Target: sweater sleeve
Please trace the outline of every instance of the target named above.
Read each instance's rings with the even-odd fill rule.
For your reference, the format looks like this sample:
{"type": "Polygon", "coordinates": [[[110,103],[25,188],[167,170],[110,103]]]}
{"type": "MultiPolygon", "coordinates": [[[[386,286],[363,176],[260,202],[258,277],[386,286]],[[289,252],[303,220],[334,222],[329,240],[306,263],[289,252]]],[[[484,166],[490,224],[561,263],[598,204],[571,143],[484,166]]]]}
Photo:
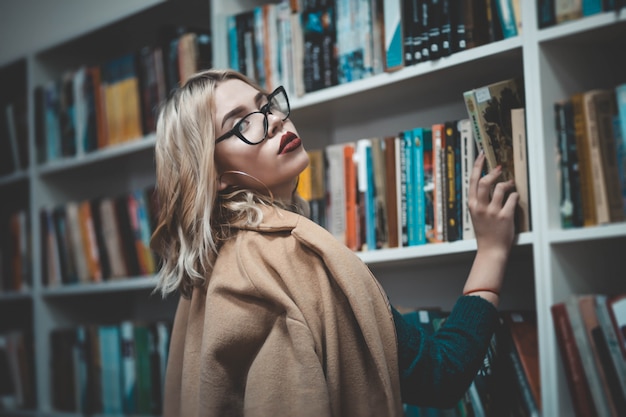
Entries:
{"type": "Polygon", "coordinates": [[[452,407],[464,394],[478,371],[498,322],[498,314],[496,309],[491,303],[477,296],[462,296],[457,301],[450,314],[441,328],[432,335],[427,335],[423,329],[410,323],[394,308],[392,309],[398,340],[398,348],[402,401],[409,404],[439,407],[452,407]]]}

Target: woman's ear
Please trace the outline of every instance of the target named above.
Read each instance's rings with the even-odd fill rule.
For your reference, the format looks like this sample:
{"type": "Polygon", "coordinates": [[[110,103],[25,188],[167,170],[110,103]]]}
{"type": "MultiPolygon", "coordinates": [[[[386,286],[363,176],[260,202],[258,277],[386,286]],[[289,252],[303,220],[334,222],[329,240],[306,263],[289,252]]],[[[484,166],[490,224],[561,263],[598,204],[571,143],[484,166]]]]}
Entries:
{"type": "Polygon", "coordinates": [[[223,191],[230,185],[223,180],[224,176],[222,173],[218,178],[218,191],[223,191]]]}

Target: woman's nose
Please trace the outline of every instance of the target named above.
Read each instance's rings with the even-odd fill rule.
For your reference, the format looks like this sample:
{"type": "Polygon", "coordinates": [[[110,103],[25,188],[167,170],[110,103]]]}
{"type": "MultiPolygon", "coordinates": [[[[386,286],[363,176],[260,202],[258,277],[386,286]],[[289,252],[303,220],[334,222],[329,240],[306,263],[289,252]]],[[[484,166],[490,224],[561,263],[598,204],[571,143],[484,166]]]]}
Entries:
{"type": "Polygon", "coordinates": [[[272,114],[273,113],[267,113],[268,125],[268,138],[270,138],[276,135],[276,134],[282,130],[282,127],[284,122],[280,116],[272,114]]]}

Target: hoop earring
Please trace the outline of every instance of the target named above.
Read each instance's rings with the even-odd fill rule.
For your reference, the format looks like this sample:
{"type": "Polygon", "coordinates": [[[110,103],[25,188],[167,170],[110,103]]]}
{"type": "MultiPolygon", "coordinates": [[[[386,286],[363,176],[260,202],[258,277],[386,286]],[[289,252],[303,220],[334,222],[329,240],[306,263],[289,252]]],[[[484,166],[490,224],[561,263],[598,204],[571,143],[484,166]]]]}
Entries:
{"type": "Polygon", "coordinates": [[[221,182],[224,175],[229,174],[234,174],[241,175],[243,176],[251,179],[262,185],[266,190],[269,196],[272,203],[274,202],[274,198],[273,194],[267,185],[263,182],[254,176],[242,171],[224,171],[218,178],[218,182],[221,182]]]}

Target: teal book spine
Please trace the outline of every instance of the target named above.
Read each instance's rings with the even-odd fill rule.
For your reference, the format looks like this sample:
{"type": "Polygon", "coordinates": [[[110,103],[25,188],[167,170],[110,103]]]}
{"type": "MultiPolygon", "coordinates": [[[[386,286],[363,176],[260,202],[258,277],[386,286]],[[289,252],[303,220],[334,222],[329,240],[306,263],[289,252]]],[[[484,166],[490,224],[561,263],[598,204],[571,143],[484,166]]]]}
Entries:
{"type": "Polygon", "coordinates": [[[425,184],[424,159],[424,146],[426,142],[432,142],[432,132],[430,129],[421,127],[414,129],[413,133],[415,145],[414,148],[414,181],[415,185],[414,189],[415,195],[415,223],[416,227],[415,240],[415,245],[426,244],[426,207],[425,184]]]}
{"type": "Polygon", "coordinates": [[[416,194],[415,189],[416,185],[415,180],[415,143],[413,130],[407,130],[403,132],[403,145],[405,157],[406,198],[406,223],[408,243],[409,246],[416,245],[417,239],[416,216],[416,194]]]}
{"type": "Polygon", "coordinates": [[[497,7],[498,17],[500,21],[502,29],[503,35],[505,39],[517,36],[517,26],[512,3],[512,0],[497,0],[497,7]]]}

